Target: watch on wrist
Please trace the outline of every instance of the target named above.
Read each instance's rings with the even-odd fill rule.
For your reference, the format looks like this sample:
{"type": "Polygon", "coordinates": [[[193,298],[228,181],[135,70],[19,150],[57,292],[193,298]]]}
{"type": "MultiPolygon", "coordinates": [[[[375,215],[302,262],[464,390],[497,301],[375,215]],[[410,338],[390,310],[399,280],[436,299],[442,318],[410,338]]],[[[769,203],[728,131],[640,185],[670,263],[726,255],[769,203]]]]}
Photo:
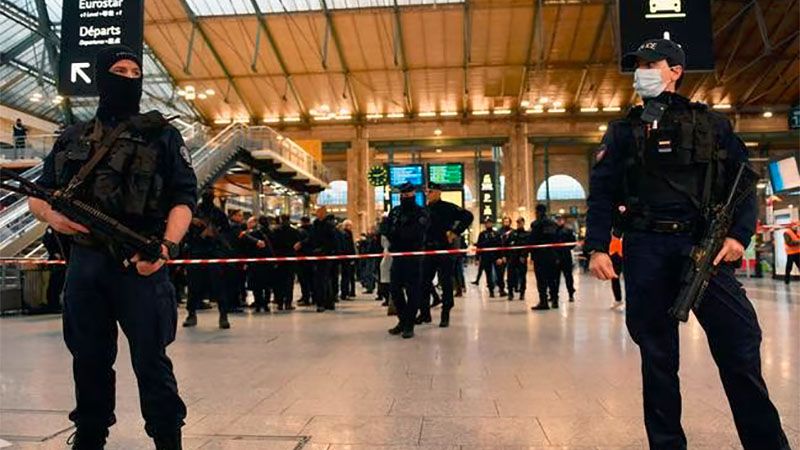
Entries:
{"type": "Polygon", "coordinates": [[[178,244],[173,242],[166,239],[164,239],[162,243],[167,247],[168,252],[168,256],[170,259],[174,259],[178,257],[180,252],[180,248],[178,244]]]}

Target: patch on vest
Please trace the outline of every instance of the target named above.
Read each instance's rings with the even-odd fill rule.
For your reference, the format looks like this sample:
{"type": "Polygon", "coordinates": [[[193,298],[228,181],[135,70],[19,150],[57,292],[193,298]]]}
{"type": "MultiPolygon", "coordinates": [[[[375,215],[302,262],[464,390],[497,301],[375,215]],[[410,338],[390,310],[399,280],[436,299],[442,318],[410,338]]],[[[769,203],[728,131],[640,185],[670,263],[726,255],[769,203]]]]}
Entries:
{"type": "Polygon", "coordinates": [[[595,154],[595,162],[598,163],[604,158],[607,151],[607,147],[604,143],[600,145],[595,154]]]}
{"type": "Polygon", "coordinates": [[[187,164],[187,165],[192,166],[192,164],[190,152],[188,148],[184,145],[180,147],[180,153],[182,157],[187,164]]]}

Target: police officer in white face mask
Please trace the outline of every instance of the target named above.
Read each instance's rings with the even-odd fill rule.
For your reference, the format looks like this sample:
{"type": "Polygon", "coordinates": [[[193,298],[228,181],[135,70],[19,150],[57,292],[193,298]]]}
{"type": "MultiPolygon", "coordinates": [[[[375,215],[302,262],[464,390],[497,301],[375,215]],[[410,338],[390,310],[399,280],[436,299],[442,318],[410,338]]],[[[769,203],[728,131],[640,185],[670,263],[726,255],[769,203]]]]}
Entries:
{"type": "MultiPolygon", "coordinates": [[[[710,206],[720,203],[731,190],[737,170],[748,161],[746,147],[733,132],[729,119],[677,94],[687,58],[679,45],[667,39],[648,40],[622,61],[635,68],[634,87],[645,104],[632,108],[626,118],[611,122],[597,154],[590,182],[585,247],[590,255],[590,270],[601,281],[618,278],[608,254],[612,225],[619,219],[624,233],[624,270],[626,274],[626,325],[633,340],[639,346],[642,362],[644,419],[651,449],[687,449],[687,440],[681,425],[681,391],[678,378],[679,360],[678,322],[667,313],[681,289],[681,276],[690,251],[710,220],[710,206]]],[[[730,404],[741,444],[746,449],[789,449],[777,410],[770,400],[761,371],[760,345],[761,335],[756,313],[735,277],[732,263],[740,259],[754,232],[757,212],[756,198],[752,194],[737,206],[721,252],[715,257],[716,273],[711,279],[702,304],[693,311],[704,330],[730,404]]],[[[688,395],[705,395],[689,390],[688,395]]]]}

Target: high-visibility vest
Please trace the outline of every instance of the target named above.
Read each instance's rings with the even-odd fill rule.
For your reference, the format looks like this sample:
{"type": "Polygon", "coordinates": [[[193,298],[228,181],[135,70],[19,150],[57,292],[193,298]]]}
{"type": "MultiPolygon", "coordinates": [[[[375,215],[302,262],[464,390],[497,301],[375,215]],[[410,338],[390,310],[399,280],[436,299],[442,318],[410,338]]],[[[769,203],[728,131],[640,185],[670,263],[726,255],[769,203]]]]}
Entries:
{"type": "Polygon", "coordinates": [[[609,250],[609,255],[613,255],[618,254],[616,255],[622,256],[622,239],[618,238],[619,237],[612,236],[612,239],[610,243],[609,250]]]}
{"type": "Polygon", "coordinates": [[[797,233],[796,233],[791,229],[787,229],[784,234],[786,255],[800,254],[800,243],[793,245],[788,244],[789,239],[796,241],[800,240],[797,233]]]}

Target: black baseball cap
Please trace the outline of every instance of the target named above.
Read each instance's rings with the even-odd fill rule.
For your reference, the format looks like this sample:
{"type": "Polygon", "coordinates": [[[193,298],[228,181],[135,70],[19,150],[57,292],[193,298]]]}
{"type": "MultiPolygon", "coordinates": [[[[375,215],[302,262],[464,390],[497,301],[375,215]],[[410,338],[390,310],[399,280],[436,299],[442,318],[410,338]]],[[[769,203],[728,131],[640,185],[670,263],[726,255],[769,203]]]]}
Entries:
{"type": "Polygon", "coordinates": [[[428,189],[431,190],[442,190],[442,186],[439,184],[435,182],[429,182],[428,185],[428,189]]]}
{"type": "Polygon", "coordinates": [[[631,68],[635,66],[638,59],[650,62],[665,60],[671,66],[686,66],[686,55],[679,43],[665,39],[649,39],[640,45],[636,51],[627,53],[623,56],[622,63],[623,67],[631,68]]]}
{"type": "Polygon", "coordinates": [[[399,191],[404,194],[409,193],[415,192],[416,190],[415,186],[410,183],[411,182],[406,182],[399,186],[399,191]]]}

